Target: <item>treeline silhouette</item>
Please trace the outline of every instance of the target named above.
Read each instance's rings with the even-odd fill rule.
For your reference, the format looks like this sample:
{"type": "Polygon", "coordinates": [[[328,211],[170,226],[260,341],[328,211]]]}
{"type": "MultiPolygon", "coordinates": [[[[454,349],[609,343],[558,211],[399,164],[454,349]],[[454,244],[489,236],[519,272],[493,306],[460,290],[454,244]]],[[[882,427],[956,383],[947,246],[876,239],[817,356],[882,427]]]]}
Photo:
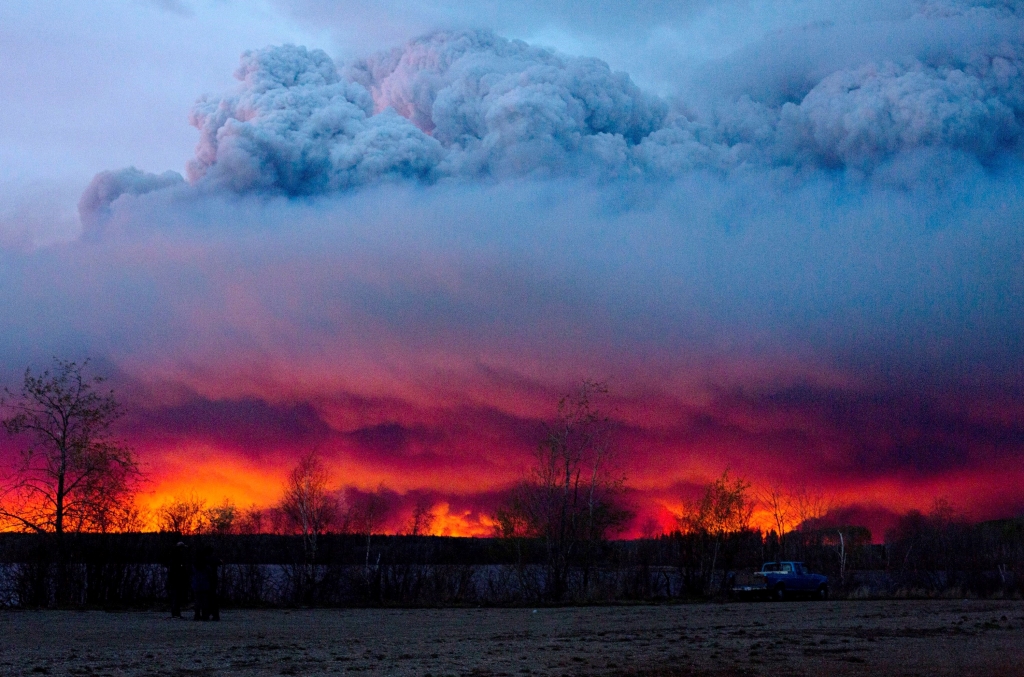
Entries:
{"type": "Polygon", "coordinates": [[[637,540],[615,540],[634,517],[611,421],[598,404],[607,391],[606,385],[586,380],[560,401],[523,479],[507,490],[493,514],[494,538],[464,539],[429,536],[434,516],[429,503],[418,504],[401,536],[382,535],[390,510],[388,489],[357,493],[332,485],[326,462],[314,452],[301,457],[284,482],[277,504],[240,510],[230,502],[212,503],[195,493],[170,499],[155,511],[159,533],[142,533],[148,521],[134,500],[141,473],[132,450],[110,432],[122,410],[111,393],[100,390],[103,378],[87,378],[82,364],[55,359],[53,368],[37,375],[27,369],[20,394],[6,392],[4,428],[25,442],[19,461],[0,485],[0,545],[0,607],[153,607],[167,603],[167,567],[180,541],[195,559],[220,561],[218,595],[224,606],[282,606],[546,604],[726,598],[735,573],[757,569],[766,561],[797,560],[828,576],[831,593],[838,596],[1021,595],[1024,578],[1024,519],[974,524],[941,500],[930,513],[907,512],[878,546],[866,528],[838,523],[834,504],[818,493],[775,486],[754,490],[749,482],[726,471],[681,507],[675,533],[637,540]],[[766,533],[750,527],[755,508],[773,525],[766,533]]]}
{"type": "MultiPolygon", "coordinates": [[[[576,559],[567,570],[564,595],[552,597],[547,547],[543,539],[467,538],[420,536],[374,536],[367,556],[365,534],[323,534],[314,563],[308,561],[301,537],[269,534],[181,536],[173,533],[69,534],[59,548],[51,534],[0,534],[0,605],[10,607],[159,608],[167,606],[166,565],[175,544],[183,540],[194,552],[202,542],[222,560],[220,596],[225,607],[511,605],[728,599],[731,575],[782,557],[778,535],[747,530],[728,534],[720,542],[715,570],[709,571],[707,536],[678,532],[651,539],[602,542],[586,563],[576,559]]],[[[910,513],[888,534],[885,544],[872,544],[865,528],[847,527],[786,533],[786,558],[804,561],[811,569],[828,575],[834,597],[1020,597],[1024,592],[1024,519],[974,523],[943,520],[942,516],[910,513]],[[838,532],[844,532],[845,554],[838,547],[838,532]]]]}

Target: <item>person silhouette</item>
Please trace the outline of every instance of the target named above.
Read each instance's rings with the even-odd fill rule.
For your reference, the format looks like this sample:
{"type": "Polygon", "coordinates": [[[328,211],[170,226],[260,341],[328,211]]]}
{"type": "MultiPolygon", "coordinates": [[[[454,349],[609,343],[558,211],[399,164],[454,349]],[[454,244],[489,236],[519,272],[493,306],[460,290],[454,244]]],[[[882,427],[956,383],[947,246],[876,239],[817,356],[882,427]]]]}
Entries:
{"type": "Polygon", "coordinates": [[[194,620],[208,621],[210,614],[210,567],[209,563],[211,558],[209,547],[203,543],[197,550],[192,569],[192,585],[195,601],[194,620]]]}
{"type": "Polygon", "coordinates": [[[167,567],[167,590],[172,618],[181,618],[181,609],[187,602],[189,578],[188,573],[189,557],[188,548],[184,542],[180,541],[172,548],[167,567]]]}
{"type": "Polygon", "coordinates": [[[219,594],[219,567],[222,562],[210,549],[207,554],[207,579],[209,584],[206,602],[206,611],[212,621],[220,621],[219,594]]]}

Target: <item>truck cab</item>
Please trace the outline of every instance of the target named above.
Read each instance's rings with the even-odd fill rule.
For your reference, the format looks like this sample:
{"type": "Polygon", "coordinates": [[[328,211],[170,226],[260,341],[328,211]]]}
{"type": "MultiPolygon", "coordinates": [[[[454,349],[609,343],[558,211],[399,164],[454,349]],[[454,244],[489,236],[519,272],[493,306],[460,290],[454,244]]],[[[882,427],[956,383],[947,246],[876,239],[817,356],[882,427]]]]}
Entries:
{"type": "Polygon", "coordinates": [[[789,597],[800,596],[812,597],[818,599],[828,599],[828,578],[822,575],[811,573],[802,562],[788,561],[765,562],[760,571],[755,572],[745,580],[738,580],[733,589],[734,594],[741,596],[766,596],[771,599],[780,601],[789,597]]]}

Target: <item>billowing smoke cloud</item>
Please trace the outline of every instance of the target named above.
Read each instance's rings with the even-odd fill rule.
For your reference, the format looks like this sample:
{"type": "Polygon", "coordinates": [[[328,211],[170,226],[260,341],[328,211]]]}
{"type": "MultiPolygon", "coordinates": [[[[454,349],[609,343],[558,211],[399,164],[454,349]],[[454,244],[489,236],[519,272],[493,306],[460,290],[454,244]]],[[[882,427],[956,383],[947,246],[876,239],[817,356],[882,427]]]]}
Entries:
{"type": "Polygon", "coordinates": [[[515,41],[507,41],[486,33],[438,34],[413,42],[400,49],[351,64],[345,74],[372,92],[377,110],[393,108],[425,132],[433,135],[449,153],[441,172],[456,174],[520,175],[540,170],[555,171],[567,166],[578,169],[573,155],[591,156],[607,143],[633,147],[662,125],[666,112],[664,103],[640,91],[625,73],[612,73],[606,63],[595,59],[565,57],[515,41]]]}
{"type": "Polygon", "coordinates": [[[246,53],[235,76],[244,83],[237,96],[201,101],[193,111],[192,122],[202,133],[196,157],[189,165],[189,178],[194,182],[204,180],[231,190],[270,190],[293,194],[312,194],[335,191],[393,176],[419,177],[428,175],[443,155],[439,144],[392,111],[373,116],[371,97],[362,85],[341,81],[333,62],[323,51],[287,46],[246,53]]]}
{"type": "Polygon", "coordinates": [[[448,176],[510,176],[580,170],[584,161],[623,152],[659,127],[665,115],[665,104],[641,92],[625,74],[615,74],[600,60],[565,57],[485,33],[438,33],[396,50],[348,65],[342,80],[332,60],[322,51],[287,46],[246,53],[236,76],[244,83],[235,96],[201,101],[191,119],[203,134],[188,175],[194,183],[207,182],[234,190],[271,190],[293,195],[331,192],[399,176],[432,180],[448,176]]]}
{"type": "MultiPolygon", "coordinates": [[[[809,73],[774,74],[782,90],[741,92],[696,108],[684,101],[668,102],[640,90],[625,73],[615,73],[599,59],[570,57],[484,32],[437,32],[394,50],[338,66],[322,51],[289,46],[247,52],[236,74],[242,85],[231,95],[201,99],[190,120],[202,135],[187,173],[192,184],[206,189],[298,195],[324,194],[395,179],[438,180],[593,174],[608,178],[640,175],[665,180],[696,170],[734,171],[785,166],[849,170],[870,176],[879,166],[910,162],[897,182],[914,181],[906,175],[936,161],[956,172],[966,163],[990,165],[1006,154],[1018,154],[1024,108],[1021,25],[1011,6],[965,6],[929,4],[900,25],[909,35],[932,37],[911,39],[904,54],[886,44],[877,57],[809,79],[809,73]],[[951,37],[966,34],[974,38],[951,46],[951,37]]],[[[122,192],[136,193],[166,185],[173,177],[148,178],[131,173],[100,175],[81,203],[83,218],[90,220],[122,192]]]]}
{"type": "Polygon", "coordinates": [[[130,167],[117,171],[105,171],[96,175],[87,187],[77,204],[86,234],[95,235],[110,215],[109,205],[123,195],[136,196],[168,188],[185,185],[185,181],[179,173],[169,170],[159,175],[143,172],[134,167],[130,167]]]}
{"type": "Polygon", "coordinates": [[[1002,151],[1014,150],[1021,133],[1020,118],[1024,112],[1024,82],[1018,50],[1007,45],[997,54],[978,54],[974,63],[936,67],[916,62],[904,67],[889,63],[833,73],[812,89],[799,105],[785,104],[780,111],[779,144],[790,148],[796,161],[805,152],[824,165],[869,169],[881,158],[917,148],[939,148],[961,152],[984,162],[1002,151]]]}
{"type": "Polygon", "coordinates": [[[11,374],[39,352],[82,350],[105,356],[137,403],[132,428],[156,458],[187,457],[189,468],[219,454],[281,468],[306,447],[320,447],[364,490],[386,480],[401,492],[493,492],[519,475],[560,392],[583,375],[611,380],[632,480],[653,495],[730,468],[757,479],[818,482],[890,509],[927,506],[927,496],[957,490],[993,515],[1013,510],[1024,442],[1024,273],[1024,164],[1022,156],[1024,28],[1015,3],[929,4],[857,29],[816,24],[787,30],[699,69],[674,97],[656,97],[599,60],[573,57],[481,32],[436,32],[401,48],[339,65],[321,51],[282,46],[244,54],[235,92],[200,100],[191,117],[201,136],[187,178],[127,170],[99,174],[79,205],[90,240],[25,254],[0,251],[0,298],[7,309],[0,341],[11,374]]]}

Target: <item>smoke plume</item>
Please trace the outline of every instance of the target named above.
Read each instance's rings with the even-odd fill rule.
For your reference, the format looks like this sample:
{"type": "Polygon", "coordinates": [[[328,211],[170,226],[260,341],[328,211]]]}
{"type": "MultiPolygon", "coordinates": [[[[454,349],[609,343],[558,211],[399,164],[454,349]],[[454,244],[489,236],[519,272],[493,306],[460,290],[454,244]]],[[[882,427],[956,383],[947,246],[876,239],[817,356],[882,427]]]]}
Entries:
{"type": "MultiPolygon", "coordinates": [[[[851,172],[855,177],[870,176],[880,168],[899,173],[898,183],[915,182],[911,172],[934,162],[953,173],[968,165],[992,166],[1008,156],[1018,157],[1024,106],[1020,22],[1012,5],[974,5],[928,4],[900,25],[911,37],[905,54],[879,48],[878,57],[812,77],[789,64],[779,68],[775,90],[747,91],[698,105],[682,100],[666,100],[640,90],[625,73],[615,73],[600,59],[567,56],[484,32],[437,32],[392,50],[337,66],[324,51],[291,46],[266,48],[245,53],[235,74],[241,85],[231,94],[201,98],[190,119],[202,134],[187,175],[196,188],[237,192],[264,192],[294,196],[325,194],[403,178],[429,183],[445,180],[499,180],[523,176],[594,175],[604,179],[641,176],[666,181],[696,170],[736,172],[781,167],[851,172]],[[950,38],[966,34],[972,38],[953,45],[950,38]]],[[[127,170],[100,174],[82,199],[82,217],[90,221],[123,192],[136,194],[173,184],[174,176],[149,177],[127,170]]]]}
{"type": "Polygon", "coordinates": [[[903,498],[954,488],[990,514],[1010,511],[1024,448],[1024,356],[1024,147],[1024,27],[1018,2],[863,3],[879,10],[858,23],[799,22],[722,57],[687,66],[674,91],[655,95],[599,59],[571,56],[483,31],[438,31],[391,50],[338,64],[322,51],[289,45],[244,53],[234,90],[201,98],[190,116],[200,138],[186,177],[128,169],[98,174],[79,202],[87,240],[25,254],[0,250],[1,344],[11,372],[36,351],[88,350],[106,356],[147,409],[135,424],[155,454],[268,455],[281,468],[299,451],[288,439],[323,446],[365,490],[385,480],[400,490],[489,492],[519,477],[559,392],[582,376],[610,379],[635,482],[653,495],[730,467],[753,478],[779,471],[793,482],[820,482],[894,510],[909,507],[903,498]],[[258,433],[270,450],[235,429],[278,420],[281,433],[258,433]]]}

